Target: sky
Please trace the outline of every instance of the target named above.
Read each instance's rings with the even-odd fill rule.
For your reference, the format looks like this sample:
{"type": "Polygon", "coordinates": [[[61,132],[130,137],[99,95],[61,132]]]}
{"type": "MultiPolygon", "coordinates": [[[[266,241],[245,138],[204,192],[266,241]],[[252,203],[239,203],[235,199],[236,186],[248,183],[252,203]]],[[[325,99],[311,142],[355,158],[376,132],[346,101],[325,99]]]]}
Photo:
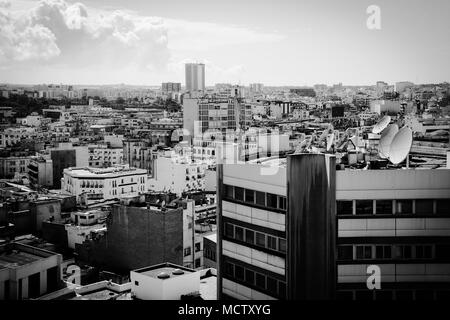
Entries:
{"type": "Polygon", "coordinates": [[[450,1],[445,0],[266,0],[59,0],[0,0],[0,83],[37,84],[42,83],[158,85],[162,82],[184,82],[184,62],[202,62],[206,64],[206,84],[227,83],[247,85],[256,82],[269,86],[329,84],[342,83],[346,85],[370,85],[382,80],[391,84],[400,81],[411,81],[415,83],[438,83],[450,80],[450,18],[450,1]],[[380,10],[379,30],[367,28],[367,20],[374,16],[366,9],[375,4],[380,10]]]}

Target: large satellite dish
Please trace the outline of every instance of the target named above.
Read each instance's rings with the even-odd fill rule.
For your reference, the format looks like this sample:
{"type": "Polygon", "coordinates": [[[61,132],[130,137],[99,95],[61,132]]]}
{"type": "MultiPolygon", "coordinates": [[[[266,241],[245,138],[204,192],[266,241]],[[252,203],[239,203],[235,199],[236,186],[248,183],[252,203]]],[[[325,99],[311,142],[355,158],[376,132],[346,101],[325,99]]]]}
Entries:
{"type": "Polygon", "coordinates": [[[378,149],[380,157],[384,159],[389,158],[390,152],[390,147],[395,135],[398,133],[399,129],[397,124],[390,124],[386,129],[382,131],[381,137],[379,141],[379,147],[378,149]]]}
{"type": "Polygon", "coordinates": [[[391,117],[387,115],[386,115],[373,127],[372,132],[372,133],[377,134],[381,133],[389,124],[391,120],[391,117]]]}
{"type": "Polygon", "coordinates": [[[409,127],[405,126],[399,130],[397,134],[394,137],[391,143],[389,153],[389,158],[390,162],[394,164],[398,164],[402,162],[408,155],[410,151],[413,142],[412,131],[409,127]]]}
{"type": "Polygon", "coordinates": [[[329,151],[331,148],[334,141],[335,136],[333,135],[335,134],[330,134],[327,136],[326,145],[326,151],[329,151]]]}

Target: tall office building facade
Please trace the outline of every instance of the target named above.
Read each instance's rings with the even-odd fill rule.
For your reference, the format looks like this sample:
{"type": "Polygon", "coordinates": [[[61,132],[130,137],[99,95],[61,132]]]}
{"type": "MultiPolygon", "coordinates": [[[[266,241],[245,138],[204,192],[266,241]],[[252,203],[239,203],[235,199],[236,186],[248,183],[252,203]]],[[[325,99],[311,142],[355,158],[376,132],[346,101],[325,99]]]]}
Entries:
{"type": "Polygon", "coordinates": [[[185,77],[186,91],[190,92],[201,91],[205,91],[205,65],[202,63],[186,63],[185,66],[185,77]]]}
{"type": "Polygon", "coordinates": [[[393,300],[450,299],[450,169],[335,170],[334,160],[323,155],[292,155],[290,159],[258,159],[259,163],[218,165],[218,297],[241,299],[310,299],[393,300]],[[373,264],[380,268],[380,289],[370,290],[367,285],[368,269],[373,264]]]}

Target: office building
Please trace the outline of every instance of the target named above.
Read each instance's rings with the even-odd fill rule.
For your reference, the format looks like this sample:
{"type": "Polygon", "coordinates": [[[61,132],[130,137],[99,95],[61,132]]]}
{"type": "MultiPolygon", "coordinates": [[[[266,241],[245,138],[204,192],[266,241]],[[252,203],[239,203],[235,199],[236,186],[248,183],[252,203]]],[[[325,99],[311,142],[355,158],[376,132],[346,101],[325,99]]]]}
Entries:
{"type": "Polygon", "coordinates": [[[450,295],[450,169],[335,170],[333,157],[317,154],[301,154],[282,159],[259,160],[260,164],[252,163],[219,165],[218,171],[218,293],[221,298],[256,299],[376,299],[400,300],[405,299],[445,299],[450,295]],[[381,290],[369,290],[366,282],[369,276],[366,268],[370,265],[378,265],[381,271],[381,290]]]}
{"type": "Polygon", "coordinates": [[[198,91],[205,91],[205,64],[201,63],[186,63],[185,66],[185,79],[186,91],[192,93],[198,91]]]}

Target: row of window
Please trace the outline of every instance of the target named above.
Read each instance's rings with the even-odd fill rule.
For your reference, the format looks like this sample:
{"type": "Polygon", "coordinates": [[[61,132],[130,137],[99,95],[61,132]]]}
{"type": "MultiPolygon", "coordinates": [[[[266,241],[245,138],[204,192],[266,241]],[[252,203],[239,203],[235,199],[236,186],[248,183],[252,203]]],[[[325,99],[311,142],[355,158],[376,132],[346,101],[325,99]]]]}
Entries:
{"type": "Polygon", "coordinates": [[[428,290],[424,289],[410,290],[383,290],[338,290],[336,299],[341,300],[385,300],[389,301],[394,300],[446,300],[450,300],[450,290],[428,290]]]}
{"type": "Polygon", "coordinates": [[[286,252],[286,239],[275,236],[243,227],[232,224],[227,222],[224,226],[224,232],[225,238],[232,239],[248,244],[275,251],[285,254],[286,252]]]}
{"type": "Polygon", "coordinates": [[[228,261],[225,261],[224,266],[224,276],[232,280],[237,280],[247,286],[252,287],[259,291],[266,293],[271,296],[282,299],[286,299],[286,284],[285,282],[267,275],[228,261]]]}
{"type": "Polygon", "coordinates": [[[398,244],[394,245],[390,244],[375,245],[371,244],[366,244],[362,245],[338,245],[338,260],[344,261],[359,260],[384,259],[439,259],[450,258],[450,244],[398,244]]]}
{"type": "Polygon", "coordinates": [[[362,215],[385,214],[406,214],[429,215],[435,214],[446,215],[450,215],[450,199],[418,199],[414,200],[410,199],[398,199],[396,200],[341,200],[336,202],[337,206],[336,209],[338,215],[362,215]]]}
{"type": "Polygon", "coordinates": [[[235,186],[225,185],[224,186],[224,199],[233,200],[239,201],[254,205],[271,209],[286,210],[286,197],[270,193],[262,192],[235,186]]]}

